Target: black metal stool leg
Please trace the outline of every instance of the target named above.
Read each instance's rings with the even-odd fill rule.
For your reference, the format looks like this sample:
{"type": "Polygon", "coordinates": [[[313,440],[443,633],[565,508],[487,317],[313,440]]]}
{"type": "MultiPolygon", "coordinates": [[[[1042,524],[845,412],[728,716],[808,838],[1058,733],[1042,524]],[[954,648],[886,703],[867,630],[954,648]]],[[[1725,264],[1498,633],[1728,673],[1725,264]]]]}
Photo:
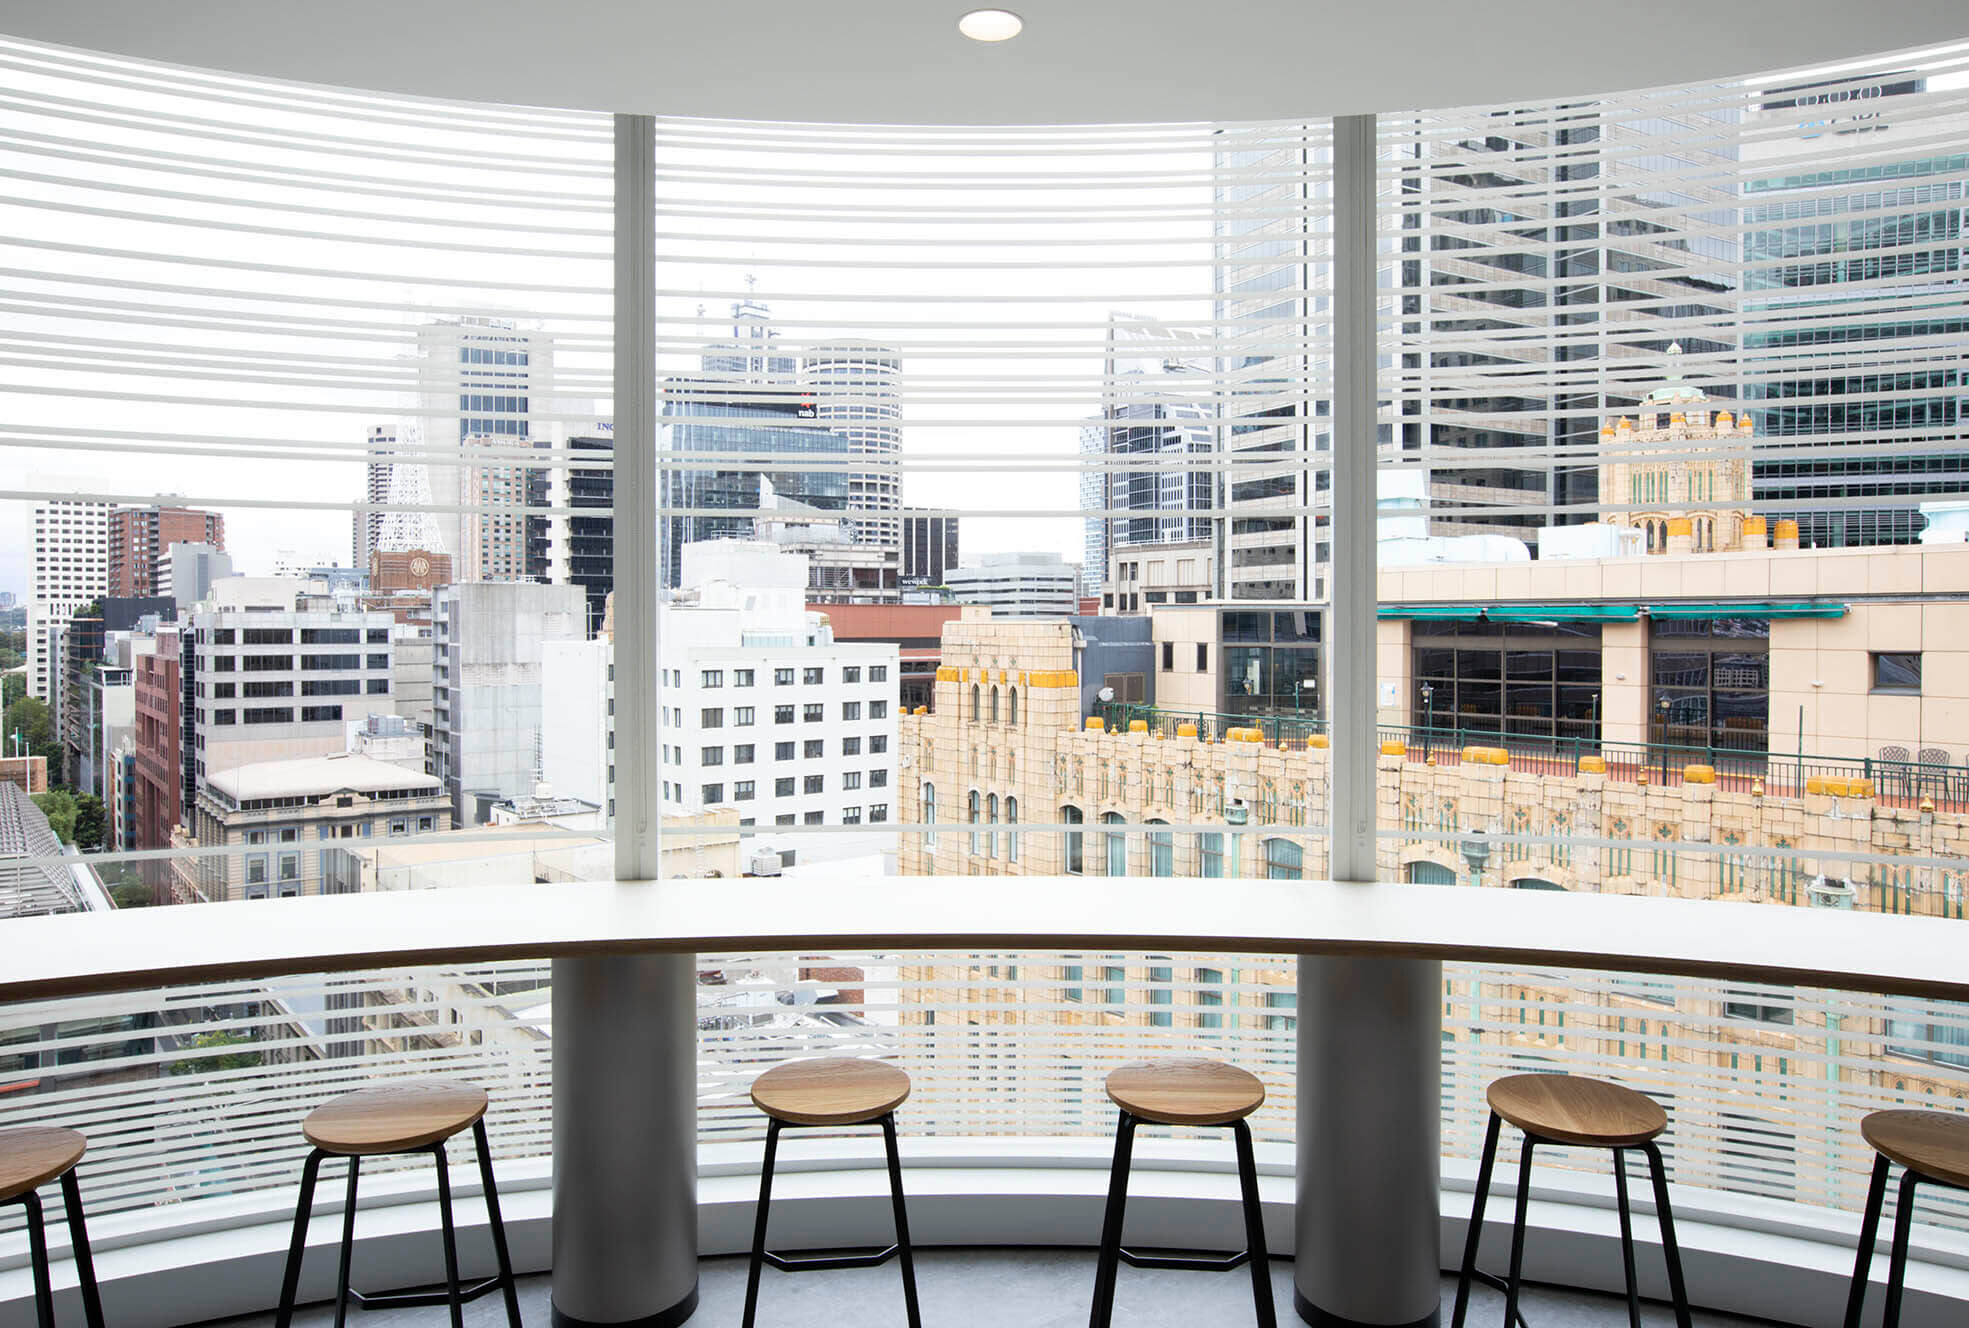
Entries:
{"type": "Polygon", "coordinates": [[[1246,1120],[1240,1119],[1233,1126],[1237,1153],[1248,1249],[1257,1317],[1260,1328],[1276,1328],[1276,1315],[1269,1273],[1267,1245],[1255,1163],[1255,1153],[1249,1128],[1246,1120]]]}
{"type": "Polygon", "coordinates": [[[894,1115],[892,1111],[882,1119],[892,1197],[896,1243],[900,1259],[909,1328],[921,1328],[917,1289],[914,1275],[912,1249],[908,1226],[894,1115]]]}
{"type": "Polygon", "coordinates": [[[1885,1155],[1877,1155],[1864,1211],[1854,1272],[1844,1322],[1844,1328],[1859,1328],[1878,1232],[1891,1163],[1885,1155]]]}
{"type": "Polygon", "coordinates": [[[1627,1293],[1630,1328],[1641,1328],[1641,1312],[1638,1291],[1628,1187],[1624,1164],[1625,1149],[1612,1149],[1613,1156],[1625,1283],[1627,1293]]]}
{"type": "Polygon", "coordinates": [[[313,1149],[305,1162],[292,1236],[283,1281],[275,1328],[290,1328],[305,1248],[306,1236],[320,1164],[325,1155],[320,1149],[313,1149]]]}
{"type": "Polygon", "coordinates": [[[1097,1270],[1097,1278],[1090,1318],[1090,1328],[1109,1328],[1120,1255],[1128,1176],[1136,1121],[1130,1113],[1122,1111],[1119,1119],[1097,1270]]]}
{"type": "Polygon", "coordinates": [[[1898,1196],[1886,1299],[1881,1328],[1898,1328],[1914,1204],[1914,1196],[1919,1177],[1912,1169],[1904,1169],[1898,1196]]]}
{"type": "Polygon", "coordinates": [[[45,1232],[43,1209],[38,1195],[31,1191],[20,1196],[24,1207],[29,1238],[37,1317],[39,1328],[56,1328],[49,1258],[45,1232]]]}
{"type": "Polygon", "coordinates": [[[73,1253],[88,1328],[104,1328],[103,1312],[90,1243],[88,1238],[76,1169],[72,1168],[62,1176],[61,1181],[73,1253]]]}
{"type": "Polygon", "coordinates": [[[1651,1141],[1642,1146],[1648,1157],[1666,1265],[1678,1328],[1692,1328],[1690,1306],[1676,1237],[1665,1175],[1665,1166],[1657,1145],[1651,1141]]]}
{"type": "Polygon", "coordinates": [[[1496,1112],[1490,1114],[1460,1271],[1451,1324],[1451,1328],[1463,1328],[1481,1238],[1482,1224],[1492,1177],[1502,1122],[1496,1112]]]}
{"type": "Polygon", "coordinates": [[[463,1328],[463,1300],[460,1283],[453,1212],[448,1172],[448,1161],[443,1143],[439,1143],[431,1149],[436,1164],[442,1233],[446,1270],[447,1296],[450,1312],[451,1328],[463,1328]]]}
{"type": "Polygon", "coordinates": [[[515,1279],[501,1213],[484,1120],[482,1116],[473,1126],[484,1197],[504,1300],[509,1321],[509,1328],[523,1328],[515,1279]]]}
{"type": "Polygon", "coordinates": [[[360,1156],[349,1155],[348,1164],[344,1219],[339,1255],[335,1318],[335,1328],[344,1328],[350,1291],[353,1239],[358,1196],[360,1156]]]}
{"type": "Polygon", "coordinates": [[[755,1228],[749,1267],[746,1297],[742,1321],[743,1328],[753,1328],[761,1274],[764,1259],[773,1171],[780,1126],[778,1118],[769,1118],[760,1178],[760,1189],[755,1218],[755,1228]]]}
{"type": "Polygon", "coordinates": [[[1518,1177],[1509,1274],[1507,1283],[1504,1322],[1508,1328],[1515,1322],[1521,1286],[1522,1259],[1526,1230],[1531,1171],[1535,1140],[1528,1133],[1524,1140],[1518,1177]]]}

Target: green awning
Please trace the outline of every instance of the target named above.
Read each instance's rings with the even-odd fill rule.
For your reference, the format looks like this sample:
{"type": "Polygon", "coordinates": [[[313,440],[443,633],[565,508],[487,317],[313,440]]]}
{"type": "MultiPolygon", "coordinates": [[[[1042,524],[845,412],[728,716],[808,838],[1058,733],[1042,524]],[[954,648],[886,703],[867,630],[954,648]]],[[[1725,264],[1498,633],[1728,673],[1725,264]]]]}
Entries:
{"type": "Polygon", "coordinates": [[[1445,621],[1477,621],[1480,616],[1493,622],[1630,621],[1638,619],[1639,609],[1634,605],[1548,604],[1487,605],[1466,603],[1460,604],[1385,605],[1377,607],[1380,618],[1445,621]]]}
{"type": "Polygon", "coordinates": [[[1649,606],[1649,613],[1652,618],[1672,620],[1739,618],[1770,619],[1837,618],[1847,615],[1848,607],[1845,603],[1802,601],[1768,601],[1735,603],[1690,601],[1649,606]]]}
{"type": "Polygon", "coordinates": [[[1484,614],[1492,622],[1581,621],[1635,621],[1640,613],[1635,605],[1549,604],[1512,604],[1489,606],[1484,614]]]}

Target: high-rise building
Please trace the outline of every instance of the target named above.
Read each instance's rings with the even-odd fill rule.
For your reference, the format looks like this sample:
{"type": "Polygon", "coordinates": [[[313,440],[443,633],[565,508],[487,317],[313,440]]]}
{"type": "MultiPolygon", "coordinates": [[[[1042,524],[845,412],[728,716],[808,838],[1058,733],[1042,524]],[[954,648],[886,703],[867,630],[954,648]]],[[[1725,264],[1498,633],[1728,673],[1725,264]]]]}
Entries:
{"type": "Polygon", "coordinates": [[[601,630],[608,597],[613,588],[614,518],[610,510],[613,500],[613,468],[606,465],[581,465],[572,458],[586,453],[605,463],[613,453],[613,423],[600,421],[573,430],[565,443],[571,459],[547,472],[550,507],[595,510],[586,516],[573,511],[555,521],[552,528],[559,534],[548,554],[546,580],[556,584],[574,584],[582,587],[588,606],[587,632],[592,636],[601,630]]]}
{"type": "MultiPolygon", "coordinates": [[[[27,694],[53,704],[59,683],[54,671],[49,634],[60,630],[76,612],[104,595],[108,589],[109,502],[47,498],[29,504],[26,544],[29,552],[27,616],[27,694]]],[[[65,486],[45,482],[38,486],[49,491],[65,486]]],[[[77,482],[70,487],[82,489],[87,487],[77,482]]]]}
{"type": "Polygon", "coordinates": [[[750,539],[756,534],[754,518],[770,493],[816,512],[847,514],[851,498],[851,475],[841,468],[812,469],[812,462],[843,462],[854,455],[851,439],[835,430],[802,422],[817,419],[818,406],[801,388],[794,359],[771,353],[772,334],[765,305],[750,302],[734,305],[733,341],[705,347],[698,372],[665,381],[661,447],[677,463],[661,475],[663,506],[676,514],[665,518],[666,580],[671,587],[681,583],[683,547],[707,539],[750,539]],[[721,462],[726,458],[747,458],[744,465],[721,462]]]}
{"type": "Polygon", "coordinates": [[[531,794],[540,777],[542,732],[548,701],[542,686],[542,644],[547,641],[578,640],[585,636],[586,604],[580,587],[519,582],[470,582],[439,588],[433,598],[434,680],[432,694],[432,772],[441,779],[458,825],[484,824],[493,805],[531,794]]]}
{"type": "MultiPolygon", "coordinates": [[[[134,847],[140,849],[166,848],[183,815],[181,692],[181,663],[184,635],[178,624],[160,625],[154,650],[134,660],[134,847]]],[[[165,862],[144,862],[144,879],[156,890],[167,888],[170,874],[165,862]]]]}
{"type": "Polygon", "coordinates": [[[174,506],[154,505],[146,507],[115,508],[108,513],[107,594],[128,597],[169,594],[161,586],[170,578],[169,551],[173,544],[194,543],[224,551],[224,517],[216,512],[174,506]]]}
{"type": "MultiPolygon", "coordinates": [[[[546,394],[553,377],[554,355],[552,339],[547,333],[522,330],[509,321],[465,316],[427,324],[418,329],[421,448],[433,459],[424,463],[437,539],[419,538],[411,547],[435,547],[457,556],[461,575],[467,575],[472,557],[466,543],[466,508],[478,503],[474,464],[466,449],[477,440],[495,440],[508,451],[551,440],[551,430],[533,416],[547,410],[546,394]]],[[[517,509],[525,504],[524,485],[511,504],[517,509]]],[[[392,479],[405,467],[392,464],[392,479]]],[[[408,439],[399,442],[399,450],[409,450],[408,439]]]]}
{"type": "Polygon", "coordinates": [[[1958,355],[1937,356],[1932,347],[1960,344],[1969,329],[1961,288],[1969,249],[1964,158],[1955,143],[1928,143],[1933,127],[1917,110],[1902,124],[1896,104],[1930,92],[1925,76],[1891,74],[1857,83],[1850,78],[1774,89],[1759,101],[1746,126],[1757,130],[1743,152],[1753,174],[1744,182],[1744,314],[1754,327],[1743,336],[1744,388],[1760,437],[1752,480],[1757,502],[1819,501],[1823,507],[1784,509],[1810,547],[1914,543],[1925,524],[1914,498],[1954,498],[1969,488],[1969,451],[1933,446],[1962,440],[1963,403],[1969,389],[1958,355]],[[1876,152],[1865,164],[1823,166],[1825,136],[1861,135],[1876,152]]]}
{"type": "Polygon", "coordinates": [[[1211,468],[1194,464],[1214,451],[1214,403],[1207,359],[1200,353],[1185,357],[1180,352],[1198,339],[1145,318],[1117,314],[1110,318],[1101,417],[1081,429],[1082,453],[1088,462],[1082,476],[1082,509],[1092,512],[1129,512],[1139,516],[1089,515],[1085,520],[1083,590],[1099,592],[1113,552],[1128,545],[1212,541],[1215,522],[1206,514],[1216,506],[1217,476],[1211,468]],[[1123,458],[1141,458],[1143,470],[1125,470],[1117,464],[1123,458]]]}
{"type": "Polygon", "coordinates": [[[902,542],[900,567],[901,585],[906,588],[943,585],[948,569],[958,566],[960,555],[960,518],[955,515],[934,515],[905,510],[901,519],[902,542]]]}
{"type": "Polygon", "coordinates": [[[465,439],[461,450],[464,455],[462,500],[473,509],[462,515],[457,574],[463,581],[518,581],[534,577],[529,509],[537,505],[532,500],[533,469],[509,455],[519,443],[509,436],[477,435],[465,439]]]}
{"type": "Polygon", "coordinates": [[[868,469],[851,472],[848,506],[850,532],[857,543],[896,546],[901,540],[901,522],[893,515],[900,507],[901,473],[901,365],[898,351],[892,347],[853,341],[835,341],[814,346],[802,357],[800,380],[812,402],[817,419],[830,423],[831,431],[847,440],[851,454],[866,461],[868,469]],[[861,513],[887,514],[862,518],[861,513]]]}

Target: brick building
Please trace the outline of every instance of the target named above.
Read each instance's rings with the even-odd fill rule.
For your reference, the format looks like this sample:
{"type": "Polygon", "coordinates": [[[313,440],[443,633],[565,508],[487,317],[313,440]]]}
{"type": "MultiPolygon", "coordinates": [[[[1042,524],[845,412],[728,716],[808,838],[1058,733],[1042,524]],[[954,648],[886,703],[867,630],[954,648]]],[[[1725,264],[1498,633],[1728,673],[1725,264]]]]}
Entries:
{"type": "Polygon", "coordinates": [[[108,595],[119,597],[143,597],[160,595],[160,580],[168,580],[169,546],[179,543],[200,544],[224,550],[224,522],[221,514],[195,509],[154,505],[149,507],[112,509],[108,515],[108,595]]]}

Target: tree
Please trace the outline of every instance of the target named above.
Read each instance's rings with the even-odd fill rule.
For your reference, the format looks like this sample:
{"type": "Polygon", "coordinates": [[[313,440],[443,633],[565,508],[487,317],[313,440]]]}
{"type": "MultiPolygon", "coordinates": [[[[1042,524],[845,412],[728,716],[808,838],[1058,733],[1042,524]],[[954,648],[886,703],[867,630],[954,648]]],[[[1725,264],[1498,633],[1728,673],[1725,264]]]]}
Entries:
{"type": "Polygon", "coordinates": [[[76,823],[79,809],[76,798],[67,789],[55,788],[43,793],[32,795],[31,800],[43,813],[60,842],[66,845],[75,843],[76,823]]]}
{"type": "Polygon", "coordinates": [[[9,672],[0,676],[0,712],[9,707],[24,696],[26,687],[25,674],[17,672],[9,672]]]}
{"type": "Polygon", "coordinates": [[[153,892],[150,886],[140,881],[122,881],[111,885],[109,892],[114,903],[119,909],[145,907],[152,905],[154,901],[153,892]]]}
{"type": "Polygon", "coordinates": [[[0,717],[0,741],[8,755],[14,754],[17,735],[24,753],[40,753],[54,758],[54,732],[46,703],[35,697],[22,696],[9,705],[0,717]]]}
{"type": "Polygon", "coordinates": [[[74,844],[84,852],[95,852],[104,849],[107,831],[106,810],[100,797],[92,794],[82,794],[75,798],[77,808],[74,824],[74,844]]]}
{"type": "MultiPolygon", "coordinates": [[[[168,1073],[179,1075],[244,1068],[260,1064],[261,1056],[256,1051],[213,1055],[203,1055],[190,1059],[171,1062],[168,1073]]],[[[224,1048],[248,1044],[251,1039],[240,1033],[222,1029],[196,1035],[180,1043],[182,1050],[207,1052],[224,1048]]]]}

